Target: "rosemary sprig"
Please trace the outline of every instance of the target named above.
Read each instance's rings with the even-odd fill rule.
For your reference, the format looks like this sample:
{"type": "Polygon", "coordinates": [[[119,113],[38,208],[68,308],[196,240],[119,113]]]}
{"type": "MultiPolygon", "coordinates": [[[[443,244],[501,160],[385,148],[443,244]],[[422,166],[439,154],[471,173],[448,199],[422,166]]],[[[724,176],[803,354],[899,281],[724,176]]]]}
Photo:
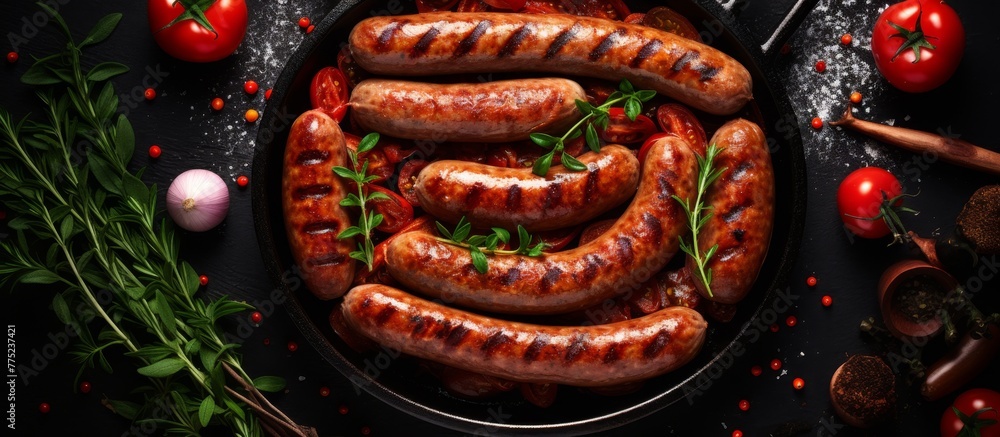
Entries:
{"type": "Polygon", "coordinates": [[[691,242],[687,243],[683,237],[679,237],[681,250],[688,255],[695,261],[696,267],[695,275],[705,286],[708,295],[712,296],[711,286],[712,278],[712,269],[706,267],[709,261],[714,255],[718,248],[718,243],[703,253],[699,247],[699,232],[712,216],[711,206],[705,204],[703,197],[712,184],[725,172],[727,168],[714,168],[714,162],[717,156],[723,150],[712,144],[707,148],[705,156],[697,155],[699,171],[698,176],[697,192],[693,204],[689,199],[685,200],[676,195],[672,197],[683,206],[688,222],[688,227],[691,232],[691,242]]]}
{"type": "Polygon", "coordinates": [[[368,202],[381,199],[389,200],[389,196],[377,191],[366,192],[364,185],[379,179],[377,176],[367,174],[369,162],[366,158],[359,166],[358,155],[369,151],[375,147],[379,140],[379,133],[370,133],[361,140],[356,151],[348,148],[348,153],[352,164],[352,168],[337,166],[333,168],[334,173],[341,177],[353,182],[357,189],[357,193],[351,193],[340,202],[340,206],[361,208],[357,224],[347,228],[337,236],[341,239],[353,238],[360,235],[364,238],[358,245],[358,250],[350,252],[351,257],[366,264],[370,271],[373,267],[374,249],[372,238],[372,231],[383,222],[384,217],[380,214],[367,210],[368,202]]]}
{"type": "Polygon", "coordinates": [[[258,390],[279,391],[285,383],[275,376],[251,379],[242,367],[236,344],[227,342],[217,321],[251,307],[224,297],[208,301],[195,297],[200,288],[199,276],[189,264],[179,259],[179,243],[167,220],[157,220],[157,188],[141,181],[142,170],[133,172],[126,168],[134,150],[134,133],[126,116],[116,114],[118,99],[109,79],[129,69],[116,62],[99,63],[85,72],[81,62],[83,49],[108,39],[122,17],[117,13],[105,17],[78,44],[65,21],[50,6],[38,3],[51,16],[68,41],[63,51],[38,59],[21,78],[23,83],[45,87],[39,96],[46,109],[44,121],[15,120],[0,108],[0,200],[15,216],[7,225],[16,232],[12,239],[0,241],[0,285],[53,284],[64,289],[53,296],[52,307],[60,321],[77,329],[80,340],[71,354],[84,365],[112,371],[105,353],[119,349],[134,360],[137,372],[149,378],[150,386],[138,389],[147,404],[111,399],[104,404],[127,419],[163,425],[164,434],[196,435],[209,424],[223,425],[239,436],[259,436],[266,430],[281,429],[299,436],[307,434],[270,405],[258,390]],[[83,156],[77,155],[77,143],[84,140],[93,147],[83,156]],[[104,290],[110,291],[111,301],[105,304],[96,297],[104,290]],[[102,324],[95,336],[89,323],[96,317],[102,324]],[[234,379],[240,392],[227,386],[227,373],[234,379]],[[170,416],[149,415],[165,406],[170,416]],[[250,413],[257,412],[269,419],[258,423],[250,413]],[[241,405],[242,393],[255,400],[241,405]],[[70,311],[83,305],[90,312],[70,311]]]}
{"type": "Polygon", "coordinates": [[[629,119],[634,121],[641,112],[643,103],[648,101],[655,97],[655,91],[649,90],[635,90],[632,84],[627,80],[623,79],[619,85],[619,90],[612,93],[602,105],[596,107],[584,100],[576,100],[577,108],[584,116],[563,135],[558,137],[543,133],[533,133],[529,136],[534,143],[550,151],[536,160],[533,169],[533,173],[539,176],[545,176],[548,172],[555,155],[560,152],[563,166],[573,171],[585,171],[587,167],[574,157],[564,152],[565,141],[575,139],[584,134],[581,129],[586,123],[585,137],[588,147],[595,152],[600,151],[602,145],[596,128],[607,129],[610,118],[609,109],[615,105],[624,102],[624,112],[629,119]]]}
{"type": "Polygon", "coordinates": [[[533,238],[522,225],[517,226],[519,246],[514,250],[508,250],[498,249],[500,243],[507,244],[510,240],[511,234],[505,229],[496,227],[490,228],[494,233],[487,235],[470,235],[472,226],[463,215],[456,225],[454,231],[449,231],[441,222],[435,222],[439,233],[444,237],[438,237],[438,240],[444,242],[469,249],[474,266],[480,274],[485,274],[488,270],[488,260],[485,254],[516,254],[534,257],[540,256],[546,247],[546,243],[541,241],[532,247],[531,243],[533,238]]]}

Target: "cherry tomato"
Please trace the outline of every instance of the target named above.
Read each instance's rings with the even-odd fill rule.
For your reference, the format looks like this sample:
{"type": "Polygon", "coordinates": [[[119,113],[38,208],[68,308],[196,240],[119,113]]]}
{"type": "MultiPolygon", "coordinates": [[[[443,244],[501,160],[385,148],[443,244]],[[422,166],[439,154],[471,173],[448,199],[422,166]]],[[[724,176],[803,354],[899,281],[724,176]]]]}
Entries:
{"type": "Polygon", "coordinates": [[[554,403],[558,389],[558,385],[556,384],[520,383],[520,391],[525,400],[534,405],[542,408],[546,408],[550,406],[554,403]]]}
{"type": "Polygon", "coordinates": [[[249,80],[244,83],[244,91],[248,94],[253,95],[257,93],[259,88],[259,86],[256,82],[252,80],[249,80]]]}
{"type": "Polygon", "coordinates": [[[418,207],[420,206],[419,200],[414,189],[416,178],[420,171],[430,163],[428,161],[420,159],[412,159],[403,164],[399,172],[399,177],[397,181],[397,188],[401,195],[412,205],[418,207]]]}
{"type": "Polygon", "coordinates": [[[416,5],[418,12],[422,13],[440,11],[449,10],[458,3],[458,0],[416,0],[416,5]]]}
{"type": "Polygon", "coordinates": [[[260,115],[258,111],[254,109],[248,109],[245,113],[245,120],[249,123],[254,123],[258,120],[260,115]]]}
{"type": "Polygon", "coordinates": [[[643,164],[645,158],[653,144],[659,140],[668,136],[675,135],[671,133],[657,133],[650,136],[643,144],[640,148],[637,156],[641,166],[642,162],[643,164]]]}
{"type": "Polygon", "coordinates": [[[338,53],[337,62],[338,67],[347,80],[347,85],[349,91],[360,82],[371,75],[356,64],[348,46],[346,46],[338,53]]]}
{"type": "Polygon", "coordinates": [[[486,163],[489,165],[499,167],[515,168],[520,167],[517,153],[511,146],[500,146],[498,147],[493,147],[487,152],[486,159],[486,163]]]}
{"type": "Polygon", "coordinates": [[[624,18],[623,22],[630,24],[642,24],[645,17],[645,13],[632,13],[624,18]]]}
{"type": "Polygon", "coordinates": [[[1000,437],[1000,412],[1000,392],[982,388],[975,388],[964,392],[957,397],[951,407],[945,409],[940,422],[941,437],[971,436],[990,437],[1000,437]],[[952,407],[957,408],[962,414],[966,416],[969,423],[965,423],[954,411],[952,407]],[[977,433],[973,433],[976,424],[981,425],[977,433]],[[992,423],[985,423],[981,421],[992,421],[992,423]],[[968,434],[963,434],[964,427],[968,434]]]}
{"type": "Polygon", "coordinates": [[[845,46],[849,46],[851,45],[853,41],[853,37],[850,33],[846,33],[841,36],[840,43],[845,46]]]}
{"type": "Polygon", "coordinates": [[[663,30],[694,41],[703,42],[700,34],[691,22],[682,15],[664,6],[658,6],[649,10],[642,21],[643,25],[663,30]]]}
{"type": "Polygon", "coordinates": [[[17,52],[11,51],[6,55],[6,59],[8,63],[13,64],[17,62],[19,58],[19,54],[17,52]]]}
{"type": "Polygon", "coordinates": [[[338,69],[334,67],[325,67],[317,72],[313,77],[310,87],[310,99],[313,108],[321,110],[335,120],[339,122],[343,119],[347,111],[349,98],[347,80],[343,73],[338,69]]]}
{"type": "Polygon", "coordinates": [[[587,16],[612,20],[621,20],[631,14],[627,6],[620,0],[571,0],[571,3],[575,5],[577,9],[577,14],[587,16]]]}
{"type": "MultiPolygon", "coordinates": [[[[376,177],[373,183],[381,183],[391,177],[395,170],[395,163],[390,161],[383,149],[384,143],[381,141],[372,149],[359,155],[358,160],[359,167],[355,170],[359,170],[367,160],[367,174],[376,177]]],[[[344,133],[346,145],[349,148],[356,151],[361,138],[355,135],[348,133],[344,133]]]]}
{"type": "Polygon", "coordinates": [[[216,111],[221,111],[224,107],[225,103],[223,99],[217,97],[212,100],[211,105],[212,109],[216,111]]]}
{"type": "Polygon", "coordinates": [[[403,197],[387,188],[377,185],[365,185],[370,190],[384,194],[389,198],[385,199],[377,199],[370,201],[375,211],[383,216],[383,222],[376,229],[384,232],[391,233],[397,232],[414,220],[414,212],[412,206],[403,197]]]}
{"type": "Polygon", "coordinates": [[[533,234],[534,238],[531,243],[533,245],[538,244],[539,241],[544,241],[547,245],[543,252],[548,253],[556,252],[564,248],[578,236],[582,229],[581,225],[572,227],[554,230],[537,232],[533,234]]]}
{"type": "Polygon", "coordinates": [[[879,16],[874,27],[871,46],[876,66],[889,83],[903,91],[915,93],[929,91],[945,83],[955,72],[963,55],[965,43],[965,30],[956,12],[942,1],[905,0],[890,6],[879,16]]]}
{"type": "Polygon", "coordinates": [[[626,144],[641,143],[658,131],[656,125],[649,117],[639,114],[634,121],[629,119],[626,115],[623,108],[618,107],[614,107],[609,109],[609,123],[606,129],[602,129],[598,128],[598,132],[601,138],[608,143],[621,144],[626,144]]]}
{"type": "Polygon", "coordinates": [[[896,177],[884,169],[873,167],[866,167],[857,170],[848,175],[840,184],[837,195],[837,202],[841,220],[851,232],[863,238],[880,238],[890,233],[890,229],[883,219],[874,220],[864,219],[877,217],[885,199],[892,199],[902,193],[902,186],[896,177]]]}
{"type": "Polygon", "coordinates": [[[522,12],[530,13],[543,14],[561,13],[568,14],[576,14],[576,8],[574,7],[569,11],[562,2],[554,0],[528,0],[522,10],[522,12]]]}
{"type": "Polygon", "coordinates": [[[579,242],[580,247],[596,239],[614,225],[616,221],[615,219],[608,219],[594,222],[585,227],[581,234],[579,242]]]}
{"type": "Polygon", "coordinates": [[[233,53],[243,40],[247,29],[248,13],[244,0],[217,0],[204,10],[204,16],[213,30],[210,30],[193,18],[195,15],[188,10],[187,5],[195,2],[191,0],[147,0],[149,27],[158,45],[169,54],[178,59],[191,62],[210,62],[222,59],[233,53]],[[183,20],[170,24],[183,14],[187,14],[183,20]]]}
{"type": "Polygon", "coordinates": [[[487,4],[495,8],[503,10],[510,10],[515,11],[519,10],[525,6],[526,0],[482,0],[487,4]]]}
{"type": "Polygon", "coordinates": [[[147,88],[144,92],[144,98],[147,100],[151,100],[155,99],[156,95],[156,92],[154,88],[147,88]]]}
{"type": "Polygon", "coordinates": [[[298,26],[303,29],[307,28],[311,25],[311,21],[309,17],[303,16],[298,21],[298,26]]]}
{"type": "Polygon", "coordinates": [[[674,134],[687,141],[694,151],[704,156],[707,145],[707,136],[705,130],[696,116],[686,107],[682,105],[674,103],[661,105],[657,110],[656,115],[657,123],[662,131],[674,134]]]}
{"type": "Polygon", "coordinates": [[[487,11],[490,9],[489,5],[484,2],[480,0],[461,0],[457,8],[457,12],[480,12],[487,11]]]}

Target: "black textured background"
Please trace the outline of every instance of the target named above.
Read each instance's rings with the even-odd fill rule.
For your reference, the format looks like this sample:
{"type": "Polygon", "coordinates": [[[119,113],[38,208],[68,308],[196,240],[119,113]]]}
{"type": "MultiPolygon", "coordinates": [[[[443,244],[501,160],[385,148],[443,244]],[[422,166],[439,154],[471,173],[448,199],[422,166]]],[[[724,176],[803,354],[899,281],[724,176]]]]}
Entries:
{"type": "MultiPolygon", "coordinates": [[[[830,375],[848,354],[884,351],[856,331],[859,319],[876,314],[875,283],[884,267],[913,253],[900,247],[885,248],[885,241],[853,241],[841,228],[835,208],[836,185],[849,171],[867,165],[880,165],[899,175],[908,191],[921,193],[908,204],[923,213],[904,221],[918,233],[948,232],[963,203],[976,188],[999,179],[938,162],[914,161],[914,156],[829,127],[817,132],[807,126],[813,116],[834,117],[851,89],[865,93],[862,117],[929,131],[939,131],[999,151],[995,133],[995,72],[1000,65],[993,48],[1000,42],[994,20],[1000,8],[995,2],[956,0],[949,2],[961,16],[967,32],[966,54],[956,75],[943,87],[924,95],[909,95],[892,89],[875,72],[868,47],[871,23],[888,2],[826,0],[819,4],[790,43],[791,52],[777,60],[803,132],[808,169],[809,211],[801,254],[789,282],[799,298],[791,311],[799,324],[766,333],[691,405],[682,402],[607,435],[727,435],[740,428],[746,436],[788,435],[787,430],[800,430],[803,435],[862,435],[834,418],[826,388],[830,375]],[[820,57],[828,61],[827,73],[816,74],[811,67],[820,57]],[[855,35],[853,47],[836,44],[844,31],[855,35]],[[804,377],[807,388],[797,392],[790,387],[792,378],[804,377]],[[821,284],[813,290],[803,284],[807,275],[816,274],[821,284]],[[782,372],[772,372],[767,365],[774,357],[783,360],[782,372]],[[751,410],[742,413],[736,406],[740,399],[750,400],[751,410]],[[824,293],[834,297],[831,309],[819,305],[824,293]],[[763,366],[763,376],[750,376],[752,365],[763,366]]],[[[133,70],[115,80],[120,95],[145,88],[143,81],[153,80],[159,95],[152,103],[133,98],[126,106],[137,135],[136,166],[150,166],[145,178],[164,189],[176,174],[192,167],[217,171],[231,185],[231,211],[223,226],[205,234],[182,234],[182,256],[211,278],[209,293],[231,295],[252,302],[264,302],[274,285],[265,272],[254,235],[249,190],[236,188],[235,177],[249,173],[257,127],[241,121],[245,108],[263,108],[263,92],[252,97],[242,93],[243,80],[253,79],[268,89],[299,42],[308,37],[294,24],[303,15],[318,22],[335,1],[248,0],[251,16],[249,35],[235,55],[217,63],[199,66],[173,60],[156,46],[147,28],[144,1],[49,0],[56,3],[73,28],[82,35],[101,15],[122,11],[126,17],[110,40],[92,50],[93,59],[119,59],[133,70]],[[163,146],[164,156],[152,162],[144,152],[151,143],[163,146]],[[228,103],[221,113],[212,112],[208,102],[219,95],[228,103]]],[[[247,333],[242,350],[250,374],[278,374],[288,379],[288,390],[271,398],[298,422],[317,427],[321,435],[358,435],[366,425],[374,435],[441,435],[450,433],[392,409],[355,389],[308,346],[281,308],[260,307],[266,318],[258,328],[236,319],[231,331],[247,333]],[[290,340],[300,343],[294,354],[285,348],[290,340]],[[321,386],[331,389],[328,397],[319,396],[321,386]],[[337,411],[342,405],[350,410],[344,416],[337,411]]],[[[74,392],[75,365],[62,350],[28,381],[17,386],[17,430],[19,435],[120,435],[130,433],[130,424],[100,406],[101,397],[125,398],[136,380],[125,361],[118,360],[114,376],[86,370],[84,378],[95,387],[88,395],[74,392]],[[53,411],[43,415],[36,409],[40,402],[50,403],[53,411]]],[[[38,109],[32,90],[17,82],[33,55],[42,56],[56,49],[53,29],[43,27],[36,37],[28,25],[38,9],[31,1],[5,0],[0,7],[0,53],[10,50],[11,33],[29,41],[17,47],[22,59],[15,65],[0,64],[0,105],[19,116],[38,109]]],[[[23,287],[3,296],[4,324],[17,325],[17,363],[30,365],[33,355],[62,329],[49,308],[50,290],[23,287]]],[[[894,426],[874,431],[871,435],[936,435],[939,416],[952,397],[933,403],[920,402],[912,387],[901,386],[901,400],[894,426]]],[[[762,38],[780,19],[790,0],[741,2],[740,20],[762,38]]],[[[999,387],[998,363],[973,385],[999,387]]],[[[1000,279],[986,282],[980,299],[997,301],[1000,279]]]]}

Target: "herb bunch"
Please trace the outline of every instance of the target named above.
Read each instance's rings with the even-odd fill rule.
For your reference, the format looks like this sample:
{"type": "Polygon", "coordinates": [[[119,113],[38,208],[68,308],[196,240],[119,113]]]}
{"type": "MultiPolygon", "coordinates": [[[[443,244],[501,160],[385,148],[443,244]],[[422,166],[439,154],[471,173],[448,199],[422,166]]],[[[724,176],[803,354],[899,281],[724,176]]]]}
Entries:
{"type": "Polygon", "coordinates": [[[577,108],[584,116],[563,135],[559,137],[543,133],[533,133],[529,136],[534,143],[551,151],[536,159],[533,168],[533,174],[544,177],[548,172],[556,154],[561,154],[561,161],[563,166],[572,171],[585,171],[587,167],[574,157],[564,152],[565,142],[579,137],[585,133],[581,129],[586,123],[585,134],[585,139],[588,146],[594,153],[600,151],[601,143],[597,128],[607,129],[610,120],[609,109],[615,105],[624,102],[624,112],[629,119],[634,121],[642,111],[642,105],[657,95],[653,90],[635,90],[632,84],[624,78],[619,85],[619,89],[611,94],[604,103],[599,106],[594,106],[585,100],[576,100],[577,108]]]}
{"type": "Polygon", "coordinates": [[[236,344],[228,343],[217,323],[222,318],[252,307],[225,297],[209,300],[196,297],[200,287],[199,276],[191,265],[179,259],[179,243],[168,221],[157,217],[157,187],[141,181],[143,170],[131,171],[127,168],[135,146],[134,130],[125,115],[117,115],[118,99],[109,79],[129,70],[123,63],[102,62],[85,71],[81,61],[83,49],[108,39],[122,17],[116,13],[102,18],[80,43],[75,41],[66,22],[51,8],[39,2],[68,40],[63,51],[38,59],[21,78],[23,83],[44,88],[38,95],[47,110],[43,121],[13,120],[9,113],[0,108],[0,201],[16,216],[7,224],[16,234],[0,243],[0,286],[51,284],[64,290],[53,295],[52,306],[58,319],[76,330],[80,339],[71,354],[84,368],[98,366],[111,373],[107,352],[120,350],[132,359],[138,373],[148,378],[149,384],[136,390],[144,399],[144,404],[121,400],[104,402],[112,411],[139,423],[152,423],[167,435],[198,435],[201,429],[212,424],[225,426],[238,436],[258,436],[264,431],[308,435],[262,397],[260,390],[275,391],[284,388],[284,381],[276,377],[251,378],[242,367],[236,344]],[[111,291],[110,303],[101,303],[97,297],[101,290],[111,291]],[[75,146],[83,141],[92,147],[81,157],[75,146]],[[169,416],[151,415],[167,404],[169,416]],[[92,333],[92,320],[99,319],[99,328],[92,333]],[[253,411],[269,420],[257,422],[253,411]]]}
{"type": "Polygon", "coordinates": [[[696,269],[694,273],[703,283],[709,296],[711,296],[712,269],[706,267],[709,261],[719,248],[718,243],[702,253],[699,244],[699,232],[713,215],[711,206],[706,204],[703,198],[710,186],[725,172],[727,168],[715,168],[714,163],[717,156],[724,150],[711,143],[706,150],[705,156],[698,155],[697,158],[699,170],[696,196],[693,203],[676,195],[672,197],[683,206],[691,235],[691,243],[686,242],[682,236],[679,237],[681,250],[688,255],[695,261],[696,269]]]}
{"type": "Polygon", "coordinates": [[[533,238],[522,225],[517,226],[519,246],[514,250],[504,250],[498,248],[501,243],[505,244],[509,243],[511,235],[506,229],[495,227],[491,228],[492,233],[488,235],[470,235],[472,227],[463,215],[458,222],[454,230],[450,232],[441,222],[435,222],[439,233],[444,237],[439,237],[438,240],[458,246],[468,248],[475,268],[481,274],[485,274],[488,270],[488,260],[485,254],[515,254],[533,257],[540,256],[546,247],[546,243],[541,241],[532,247],[531,243],[533,238]]]}
{"type": "Polygon", "coordinates": [[[383,222],[384,217],[373,210],[368,211],[368,203],[377,200],[390,200],[386,194],[376,191],[366,192],[364,185],[379,179],[377,176],[367,174],[369,163],[367,159],[359,166],[358,155],[372,150],[378,142],[380,137],[378,133],[369,133],[359,143],[356,151],[348,148],[348,154],[353,168],[337,166],[332,169],[335,174],[354,183],[357,189],[357,193],[350,193],[340,202],[340,206],[361,208],[357,224],[347,228],[337,236],[341,239],[347,239],[362,235],[362,241],[358,243],[358,250],[350,252],[350,257],[366,264],[370,271],[373,267],[374,257],[374,244],[372,238],[372,231],[383,222]]]}

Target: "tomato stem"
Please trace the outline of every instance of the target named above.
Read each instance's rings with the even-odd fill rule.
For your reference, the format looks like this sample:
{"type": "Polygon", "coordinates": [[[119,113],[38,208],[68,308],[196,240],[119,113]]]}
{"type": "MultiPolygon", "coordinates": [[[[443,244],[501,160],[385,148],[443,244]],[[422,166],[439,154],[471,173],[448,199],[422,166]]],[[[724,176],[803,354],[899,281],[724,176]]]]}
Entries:
{"type": "Polygon", "coordinates": [[[900,33],[889,36],[890,38],[897,37],[906,39],[895,53],[891,59],[892,63],[902,53],[908,49],[913,49],[915,57],[912,63],[917,64],[920,60],[920,48],[935,49],[937,48],[926,39],[935,37],[927,36],[923,33],[921,24],[922,14],[922,8],[918,13],[914,30],[910,30],[888,20],[886,22],[900,33]]]}

